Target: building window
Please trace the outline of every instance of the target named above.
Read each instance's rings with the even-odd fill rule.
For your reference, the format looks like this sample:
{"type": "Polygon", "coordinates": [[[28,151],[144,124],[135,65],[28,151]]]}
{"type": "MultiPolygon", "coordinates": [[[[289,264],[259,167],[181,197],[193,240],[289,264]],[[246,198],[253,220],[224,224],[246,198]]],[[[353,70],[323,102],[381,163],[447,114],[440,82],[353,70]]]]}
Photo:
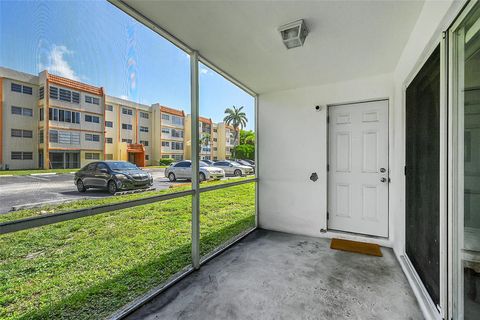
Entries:
{"type": "Polygon", "coordinates": [[[22,130],[20,129],[11,129],[11,137],[22,137],[22,130]]]}
{"type": "Polygon", "coordinates": [[[108,111],[113,111],[113,106],[111,105],[106,105],[105,109],[108,111]]]}
{"type": "Polygon", "coordinates": [[[184,134],[183,130],[180,130],[172,129],[171,132],[172,137],[181,138],[185,137],[184,136],[184,134]]]}
{"type": "Polygon", "coordinates": [[[49,89],[49,96],[51,99],[55,99],[58,100],[58,88],[56,87],[52,87],[52,85],[49,89]]]}
{"type": "Polygon", "coordinates": [[[183,125],[184,123],[184,119],[180,117],[174,116],[172,116],[172,123],[176,125],[183,125]]]}
{"type": "Polygon", "coordinates": [[[49,133],[49,141],[52,143],[58,143],[58,131],[56,130],[50,130],[49,133]]]}
{"type": "Polygon", "coordinates": [[[145,140],[140,140],[140,144],[143,144],[145,146],[149,146],[149,141],[145,140]]]}
{"type": "Polygon", "coordinates": [[[170,156],[168,155],[162,155],[162,157],[160,158],[165,159],[170,159],[170,156]]]}
{"type": "Polygon", "coordinates": [[[11,84],[11,91],[21,93],[22,91],[22,86],[20,84],[12,83],[11,84]]]}
{"type": "Polygon", "coordinates": [[[49,141],[53,143],[67,144],[78,145],[80,144],[80,133],[76,132],[50,130],[49,133],[49,141]]]}
{"type": "Polygon", "coordinates": [[[86,133],[85,136],[85,140],[88,141],[99,142],[100,140],[100,136],[96,134],[92,134],[86,133]]]}
{"type": "Polygon", "coordinates": [[[216,151],[218,150],[217,147],[213,147],[213,150],[216,151]]]}
{"type": "Polygon", "coordinates": [[[100,154],[98,153],[85,153],[85,159],[88,160],[99,160],[100,158],[100,154]]]}
{"type": "Polygon", "coordinates": [[[73,123],[80,123],[80,113],[61,109],[53,108],[49,108],[49,120],[64,122],[73,123]]]}
{"type": "Polygon", "coordinates": [[[88,96],[86,94],[85,98],[85,102],[88,103],[98,105],[100,104],[100,99],[96,97],[88,96]]]}
{"type": "Polygon", "coordinates": [[[113,154],[105,154],[106,161],[107,160],[113,160],[113,154]]]}
{"type": "Polygon", "coordinates": [[[122,129],[127,130],[132,130],[132,126],[133,125],[129,124],[122,123],[122,129]]]}
{"type": "Polygon", "coordinates": [[[122,139],[122,142],[125,142],[129,144],[132,144],[132,139],[122,139]]]}
{"type": "Polygon", "coordinates": [[[43,86],[39,88],[39,98],[40,100],[44,99],[44,91],[45,91],[43,86]]]}
{"type": "Polygon", "coordinates": [[[163,146],[161,147],[169,147],[170,145],[171,144],[167,141],[162,141],[161,145],[163,146]]]}
{"type": "Polygon", "coordinates": [[[145,160],[149,160],[149,155],[145,155],[145,160]]]}
{"type": "Polygon", "coordinates": [[[39,142],[40,144],[44,143],[44,130],[42,129],[43,130],[39,130],[39,142]]]}
{"type": "Polygon", "coordinates": [[[33,131],[31,130],[22,130],[22,134],[23,138],[33,138],[33,131]]]}
{"type": "Polygon", "coordinates": [[[11,114],[22,115],[22,109],[21,107],[13,106],[11,108],[11,114]]]}
{"type": "Polygon", "coordinates": [[[11,137],[15,137],[32,138],[33,136],[33,131],[31,130],[13,129],[11,129],[11,137]]]}
{"type": "Polygon", "coordinates": [[[85,115],[85,122],[99,123],[100,122],[100,118],[97,116],[89,115],[85,115]]]}
{"type": "Polygon", "coordinates": [[[217,138],[213,138],[213,141],[216,142],[217,142],[217,138]]]}
{"type": "Polygon", "coordinates": [[[213,129],[213,132],[216,133],[217,131],[217,129],[213,129]]]}
{"type": "Polygon", "coordinates": [[[105,121],[105,127],[113,127],[113,122],[111,121],[105,121]]]}
{"type": "Polygon", "coordinates": [[[170,134],[170,129],[166,128],[162,128],[161,132],[162,130],[162,133],[169,134],[170,134]]]}
{"type": "Polygon", "coordinates": [[[80,101],[80,94],[77,92],[61,88],[60,89],[56,87],[52,86],[50,86],[50,91],[49,95],[51,99],[59,100],[68,102],[79,103],[80,101]]]}
{"type": "Polygon", "coordinates": [[[148,133],[149,132],[149,128],[144,126],[140,126],[140,127],[139,131],[142,132],[148,133]]]}
{"type": "Polygon", "coordinates": [[[43,121],[44,119],[44,108],[39,108],[39,121],[43,121]]]}
{"type": "Polygon", "coordinates": [[[105,138],[105,143],[110,144],[114,143],[113,142],[113,138],[109,137],[105,138]]]}
{"type": "Polygon", "coordinates": [[[22,86],[22,92],[25,94],[33,95],[31,94],[33,94],[33,90],[32,87],[26,86],[22,86]]]}
{"type": "Polygon", "coordinates": [[[149,114],[146,112],[140,112],[140,117],[145,119],[149,119],[149,114]]]}
{"type": "Polygon", "coordinates": [[[33,109],[29,108],[25,108],[14,106],[12,106],[11,109],[11,114],[20,115],[28,116],[32,117],[33,115],[33,109]]]}
{"type": "Polygon", "coordinates": [[[79,104],[80,102],[80,94],[77,92],[72,92],[72,102],[75,103],[79,104]]]}
{"type": "Polygon", "coordinates": [[[31,87],[14,83],[11,83],[11,91],[31,95],[33,94],[33,88],[31,87]]]}
{"type": "Polygon", "coordinates": [[[68,90],[60,88],[59,91],[59,97],[61,101],[71,102],[72,101],[71,92],[72,91],[68,90]]]}
{"type": "Polygon", "coordinates": [[[172,155],[172,158],[177,161],[182,161],[183,159],[183,155],[181,155],[175,154],[177,155],[172,155]]]}
{"type": "Polygon", "coordinates": [[[164,120],[169,120],[170,118],[171,117],[167,114],[162,114],[161,118],[164,120]]]}
{"type": "Polygon", "coordinates": [[[122,108],[122,113],[126,115],[132,115],[133,113],[132,109],[124,108],[122,108]]]}
{"type": "Polygon", "coordinates": [[[28,116],[32,117],[33,115],[33,109],[29,108],[22,108],[22,112],[24,116],[28,116]]]}
{"type": "Polygon", "coordinates": [[[172,142],[171,145],[171,149],[176,150],[183,150],[183,142],[172,142]]]}
{"type": "Polygon", "coordinates": [[[12,150],[11,155],[11,160],[22,160],[22,152],[13,152],[12,150]]]}
{"type": "Polygon", "coordinates": [[[22,152],[14,151],[12,152],[11,153],[11,160],[32,160],[33,158],[33,152],[22,152]]]}

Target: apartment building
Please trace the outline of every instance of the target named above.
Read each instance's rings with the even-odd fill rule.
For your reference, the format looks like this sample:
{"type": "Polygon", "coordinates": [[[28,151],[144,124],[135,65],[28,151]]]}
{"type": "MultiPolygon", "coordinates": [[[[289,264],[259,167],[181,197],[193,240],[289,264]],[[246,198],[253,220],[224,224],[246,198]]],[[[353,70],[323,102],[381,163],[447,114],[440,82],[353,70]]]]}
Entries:
{"type": "MultiPolygon", "coordinates": [[[[213,160],[213,150],[214,146],[213,139],[213,123],[211,119],[199,116],[199,139],[200,143],[199,148],[199,156],[201,160],[213,160]]],[[[185,136],[186,146],[184,153],[184,159],[191,159],[191,150],[190,146],[191,142],[191,115],[187,115],[185,119],[185,136]]]]}
{"type": "Polygon", "coordinates": [[[153,152],[155,161],[162,159],[173,159],[177,161],[184,159],[185,141],[185,114],[183,110],[174,109],[158,104],[152,105],[154,134],[156,138],[153,152]]]}
{"type": "Polygon", "coordinates": [[[215,128],[217,132],[214,132],[214,149],[215,149],[214,160],[221,159],[230,159],[232,155],[231,151],[234,146],[234,133],[235,131],[233,127],[223,122],[217,124],[215,128]]]}
{"type": "MultiPolygon", "coordinates": [[[[79,168],[93,160],[127,160],[140,166],[157,165],[160,159],[173,159],[177,161],[191,158],[191,116],[180,110],[158,104],[146,105],[107,95],[104,88],[90,85],[48,73],[43,70],[38,76],[0,67],[0,169],[67,168],[79,168]]],[[[199,117],[200,159],[220,160],[230,158],[233,145],[233,128],[223,123],[214,123],[211,118],[199,117]]]]}
{"type": "Polygon", "coordinates": [[[147,105],[137,103],[111,96],[106,96],[105,115],[105,159],[110,160],[114,159],[119,160],[126,160],[141,166],[147,166],[153,163],[152,157],[153,133],[154,135],[152,116],[152,108],[147,105]]]}
{"type": "Polygon", "coordinates": [[[37,167],[39,163],[38,134],[38,127],[39,107],[38,109],[39,80],[38,76],[28,74],[4,68],[0,68],[0,163],[2,168],[21,169],[32,168],[37,167]]]}

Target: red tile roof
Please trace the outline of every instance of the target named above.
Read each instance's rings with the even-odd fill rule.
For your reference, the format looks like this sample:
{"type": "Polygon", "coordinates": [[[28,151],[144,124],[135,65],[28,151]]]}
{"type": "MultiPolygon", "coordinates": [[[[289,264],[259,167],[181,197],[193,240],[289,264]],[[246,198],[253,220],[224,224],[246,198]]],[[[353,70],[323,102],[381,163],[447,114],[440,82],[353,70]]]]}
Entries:
{"type": "Polygon", "coordinates": [[[83,83],[73,80],[59,76],[47,73],[47,77],[50,83],[58,84],[59,85],[73,89],[90,93],[101,96],[103,96],[104,92],[102,87],[97,87],[83,83]]]}

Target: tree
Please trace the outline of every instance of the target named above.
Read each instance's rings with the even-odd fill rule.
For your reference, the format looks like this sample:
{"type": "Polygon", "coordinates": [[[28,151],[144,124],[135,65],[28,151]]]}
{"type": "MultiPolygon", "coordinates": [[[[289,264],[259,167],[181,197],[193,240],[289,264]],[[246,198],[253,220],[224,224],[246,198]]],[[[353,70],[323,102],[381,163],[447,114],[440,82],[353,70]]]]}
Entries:
{"type": "Polygon", "coordinates": [[[208,147],[210,145],[211,137],[210,133],[204,133],[201,139],[200,140],[201,147],[202,146],[208,147]]]}
{"type": "MultiPolygon", "coordinates": [[[[239,107],[233,106],[233,108],[234,109],[230,108],[225,109],[225,112],[226,116],[224,117],[224,121],[227,125],[231,125],[233,127],[234,131],[234,144],[233,142],[234,147],[233,149],[235,153],[235,148],[238,145],[239,141],[239,127],[241,131],[246,125],[248,121],[246,114],[241,110],[245,107],[243,106],[239,107]]],[[[237,157],[235,156],[237,155],[233,154],[234,158],[237,157]]]]}
{"type": "Polygon", "coordinates": [[[255,156],[255,134],[254,132],[250,130],[246,131],[247,130],[241,130],[240,133],[239,145],[235,146],[234,152],[237,158],[240,159],[249,159],[254,160],[255,156]]]}

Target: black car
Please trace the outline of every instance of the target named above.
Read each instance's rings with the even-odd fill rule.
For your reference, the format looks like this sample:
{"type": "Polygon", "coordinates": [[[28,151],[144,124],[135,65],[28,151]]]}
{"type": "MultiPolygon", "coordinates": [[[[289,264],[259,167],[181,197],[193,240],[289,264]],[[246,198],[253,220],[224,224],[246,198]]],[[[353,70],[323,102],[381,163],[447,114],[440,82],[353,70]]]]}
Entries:
{"type": "Polygon", "coordinates": [[[144,188],[150,187],[153,183],[153,179],[151,174],[142,170],[132,163],[125,161],[101,161],[90,163],[74,174],[74,182],[79,192],[84,192],[89,188],[95,188],[106,189],[112,194],[113,194],[120,190],[124,190],[144,188]]]}

